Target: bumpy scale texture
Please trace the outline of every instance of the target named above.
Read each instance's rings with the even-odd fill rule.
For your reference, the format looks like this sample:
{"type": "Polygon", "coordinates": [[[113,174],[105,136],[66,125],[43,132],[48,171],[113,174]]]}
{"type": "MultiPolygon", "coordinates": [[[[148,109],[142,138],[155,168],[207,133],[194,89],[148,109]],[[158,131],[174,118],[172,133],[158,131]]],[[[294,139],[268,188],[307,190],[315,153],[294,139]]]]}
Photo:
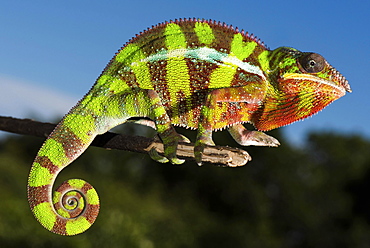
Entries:
{"type": "Polygon", "coordinates": [[[333,101],[351,91],[347,80],[319,54],[299,51],[293,48],[281,47],[271,51],[254,36],[219,22],[196,19],[182,19],[159,24],[141,33],[126,43],[110,62],[85,97],[66,115],[47,139],[39,151],[30,171],[28,186],[28,197],[31,209],[37,220],[47,229],[60,235],[74,235],[86,231],[96,219],[99,209],[99,198],[94,188],[83,180],[75,179],[64,182],[52,195],[52,188],[58,173],[80,155],[89,145],[97,134],[101,134],[133,117],[145,117],[151,119],[164,145],[164,158],[152,150],[151,156],[160,162],[183,163],[176,156],[177,143],[186,139],[175,132],[173,125],[197,129],[194,153],[197,164],[201,163],[204,145],[213,145],[212,131],[227,128],[236,141],[243,145],[256,145],[275,146],[279,144],[277,140],[261,132],[283,126],[315,114],[333,101]],[[252,123],[257,130],[253,131],[245,129],[242,123],[252,123]]]}

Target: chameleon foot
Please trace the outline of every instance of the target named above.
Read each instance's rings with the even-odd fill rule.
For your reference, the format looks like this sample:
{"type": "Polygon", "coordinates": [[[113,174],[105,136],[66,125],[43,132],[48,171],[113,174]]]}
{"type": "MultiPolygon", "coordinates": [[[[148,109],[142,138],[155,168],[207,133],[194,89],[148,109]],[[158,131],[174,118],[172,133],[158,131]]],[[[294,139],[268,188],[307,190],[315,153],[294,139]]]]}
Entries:
{"type": "MultiPolygon", "coordinates": [[[[177,158],[176,154],[178,142],[190,143],[190,140],[186,137],[182,135],[178,134],[176,134],[177,138],[176,138],[170,142],[168,142],[164,143],[164,152],[165,156],[160,155],[157,151],[156,149],[152,148],[148,153],[151,158],[156,161],[161,163],[165,163],[170,162],[173,164],[181,164],[185,162],[185,160],[177,158]]],[[[159,141],[160,139],[158,135],[157,134],[154,138],[155,141],[159,141]]]]}
{"type": "Polygon", "coordinates": [[[197,139],[197,140],[194,146],[194,155],[196,163],[200,166],[202,165],[202,160],[203,152],[205,148],[206,145],[213,146],[215,146],[214,142],[211,140],[204,141],[201,139],[197,139]]]}
{"type": "Polygon", "coordinates": [[[228,128],[229,132],[236,142],[237,141],[240,145],[245,146],[265,146],[276,147],[280,145],[279,141],[275,138],[264,133],[259,131],[253,131],[247,130],[242,124],[238,124],[228,128]]]}
{"type": "Polygon", "coordinates": [[[151,158],[156,161],[160,163],[164,163],[171,162],[173,164],[181,164],[185,162],[186,161],[182,159],[178,159],[176,156],[171,158],[172,157],[168,157],[160,155],[155,148],[152,148],[148,153],[151,158]]]}
{"type": "Polygon", "coordinates": [[[165,157],[160,155],[159,154],[155,148],[151,148],[148,153],[151,158],[156,161],[162,163],[166,163],[170,161],[165,157]]]}

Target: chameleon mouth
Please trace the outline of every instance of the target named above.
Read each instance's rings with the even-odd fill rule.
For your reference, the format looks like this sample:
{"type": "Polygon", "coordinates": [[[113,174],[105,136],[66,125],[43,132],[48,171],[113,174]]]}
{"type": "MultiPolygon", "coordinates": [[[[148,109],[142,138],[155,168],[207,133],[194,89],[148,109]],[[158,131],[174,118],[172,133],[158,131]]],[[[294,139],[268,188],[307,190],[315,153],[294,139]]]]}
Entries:
{"type": "Polygon", "coordinates": [[[331,69],[331,74],[335,81],[340,82],[341,86],[348,92],[351,93],[352,91],[349,84],[347,79],[340,73],[334,68],[331,69]]]}
{"type": "Polygon", "coordinates": [[[290,73],[283,75],[283,79],[286,80],[303,81],[314,82],[318,84],[319,85],[325,85],[334,90],[341,93],[341,95],[344,95],[346,91],[348,92],[352,92],[352,91],[347,80],[346,80],[344,76],[343,76],[333,68],[334,69],[332,73],[332,81],[327,80],[313,75],[307,74],[290,73]]]}

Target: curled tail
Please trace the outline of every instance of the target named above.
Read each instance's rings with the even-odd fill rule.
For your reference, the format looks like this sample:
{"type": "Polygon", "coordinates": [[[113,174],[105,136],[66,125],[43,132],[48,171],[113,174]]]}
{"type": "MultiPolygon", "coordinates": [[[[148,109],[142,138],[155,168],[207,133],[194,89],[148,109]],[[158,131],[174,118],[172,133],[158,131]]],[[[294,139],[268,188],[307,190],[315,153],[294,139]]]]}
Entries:
{"type": "Polygon", "coordinates": [[[85,231],[94,223],[99,211],[99,198],[94,188],[86,182],[80,179],[72,179],[65,182],[54,192],[52,192],[55,179],[60,171],[78,157],[81,153],[85,151],[97,134],[95,125],[95,121],[92,115],[84,114],[79,113],[76,106],[70,113],[66,115],[47,139],[39,151],[30,171],[28,183],[28,200],[32,211],[37,220],[48,230],[57,234],[64,235],[75,235],[85,231]]]}

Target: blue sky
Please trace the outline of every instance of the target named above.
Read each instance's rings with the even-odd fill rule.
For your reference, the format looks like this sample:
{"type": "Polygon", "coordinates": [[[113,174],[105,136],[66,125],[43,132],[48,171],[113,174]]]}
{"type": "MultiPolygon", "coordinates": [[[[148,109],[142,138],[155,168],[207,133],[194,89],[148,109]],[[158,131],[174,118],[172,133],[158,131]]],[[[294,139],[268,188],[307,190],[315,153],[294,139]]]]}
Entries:
{"type": "Polygon", "coordinates": [[[321,54],[349,80],[353,92],[335,102],[317,115],[284,128],[285,134],[294,142],[303,142],[304,133],[311,130],[330,130],[346,133],[360,133],[370,137],[369,97],[370,91],[369,69],[370,53],[370,1],[296,1],[217,1],[192,1],[68,1],[21,1],[2,1],[0,12],[0,115],[10,115],[18,117],[42,116],[51,119],[64,113],[88,91],[105,66],[119,48],[131,37],[150,26],[166,20],[184,17],[195,17],[222,21],[253,33],[273,49],[280,46],[290,46],[303,51],[313,51],[321,54]]]}

